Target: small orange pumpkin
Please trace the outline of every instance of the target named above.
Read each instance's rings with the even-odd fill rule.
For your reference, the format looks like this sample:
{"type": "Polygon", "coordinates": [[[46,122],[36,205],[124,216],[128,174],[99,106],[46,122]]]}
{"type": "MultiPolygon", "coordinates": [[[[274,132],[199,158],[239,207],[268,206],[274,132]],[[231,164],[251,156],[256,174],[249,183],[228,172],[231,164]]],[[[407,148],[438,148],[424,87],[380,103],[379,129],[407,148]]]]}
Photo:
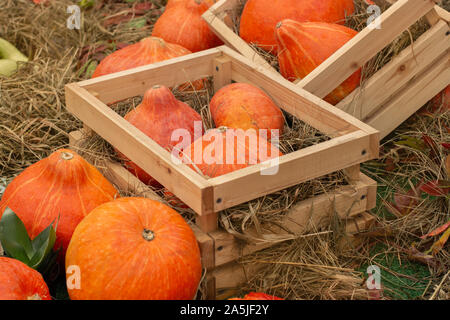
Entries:
{"type": "Polygon", "coordinates": [[[271,138],[270,130],[278,130],[279,135],[282,134],[284,126],[284,118],[280,109],[264,91],[250,84],[242,83],[233,83],[222,88],[215,93],[210,103],[210,111],[216,127],[224,126],[230,128],[242,129],[244,130],[253,129],[258,130],[263,129],[267,130],[267,139],[271,138]]]}
{"type": "Polygon", "coordinates": [[[0,257],[0,300],[51,300],[49,290],[41,274],[35,270],[18,260],[6,257],[0,257]]]}
{"type": "MultiPolygon", "coordinates": [[[[192,53],[191,51],[177,44],[169,43],[158,37],[147,37],[134,44],[127,46],[112,53],[102,60],[96,68],[91,78],[93,78],[150,64],[186,55],[192,53]]],[[[193,86],[195,90],[199,90],[203,88],[204,84],[203,80],[198,80],[193,82],[191,86],[187,84],[180,86],[180,90],[185,90],[193,86]]]]}
{"type": "Polygon", "coordinates": [[[23,222],[31,239],[33,239],[54,221],[58,221],[57,227],[55,249],[62,245],[64,254],[73,232],[80,221],[93,209],[101,204],[112,200],[118,196],[118,192],[112,184],[93,166],[72,150],[61,149],[54,152],[50,156],[35,163],[27,168],[14,179],[7,187],[0,202],[0,219],[7,207],[14,211],[23,222]]]}
{"type": "MultiPolygon", "coordinates": [[[[124,116],[124,118],[160,145],[165,148],[170,152],[176,146],[181,149],[191,142],[195,135],[195,123],[197,122],[200,126],[200,131],[196,134],[200,135],[203,134],[202,118],[197,112],[184,102],[177,100],[170,90],[167,87],[158,85],[146,91],[141,104],[124,116]],[[190,140],[185,143],[172,140],[172,133],[179,129],[185,129],[190,135],[190,140]]],[[[139,178],[144,183],[155,186],[159,186],[159,183],[143,170],[127,158],[118,150],[116,150],[124,162],[127,169],[139,178]]]]}
{"type": "MultiPolygon", "coordinates": [[[[281,74],[287,79],[291,81],[304,78],[312,71],[358,33],[356,31],[341,25],[321,22],[308,22],[302,23],[287,19],[280,22],[277,26],[276,31],[276,35],[278,46],[278,58],[281,74]]],[[[334,105],[335,105],[360,85],[361,69],[358,69],[338,87],[323,99],[334,105]]]]}
{"type": "Polygon", "coordinates": [[[271,159],[278,157],[283,155],[277,147],[258,135],[255,130],[248,130],[244,132],[242,129],[236,129],[221,127],[220,128],[208,130],[202,137],[196,140],[189,146],[183,150],[180,156],[181,161],[189,166],[196,171],[210,178],[219,176],[271,159]]]}
{"type": "Polygon", "coordinates": [[[79,288],[68,288],[71,300],[185,300],[194,298],[202,273],[200,251],[193,231],[181,216],[174,210],[159,202],[144,198],[122,198],[96,207],[79,225],[75,231],[66,255],[66,268],[78,265],[81,279],[79,288]]]}
{"type": "Polygon", "coordinates": [[[313,21],[322,22],[339,23],[343,24],[345,21],[345,16],[351,15],[354,11],[354,7],[353,0],[275,0],[248,0],[242,12],[240,23],[240,35],[247,43],[254,43],[265,50],[277,55],[277,45],[274,33],[277,23],[285,19],[290,19],[301,22],[313,21]]]}
{"type": "Polygon", "coordinates": [[[221,40],[211,31],[208,25],[201,16],[211,6],[211,1],[201,0],[186,0],[179,1],[167,7],[165,11],[156,22],[152,32],[152,36],[159,37],[164,39],[169,42],[178,44],[194,52],[200,51],[215,47],[223,44],[221,40]]]}

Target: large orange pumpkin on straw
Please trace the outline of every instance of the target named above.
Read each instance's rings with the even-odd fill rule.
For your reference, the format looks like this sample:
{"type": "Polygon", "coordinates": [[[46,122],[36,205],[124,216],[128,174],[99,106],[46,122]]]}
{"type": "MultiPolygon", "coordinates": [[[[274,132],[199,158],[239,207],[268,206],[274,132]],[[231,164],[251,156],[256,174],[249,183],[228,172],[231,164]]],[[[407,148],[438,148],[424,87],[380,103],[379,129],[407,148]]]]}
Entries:
{"type": "MultiPolygon", "coordinates": [[[[287,19],[280,22],[277,26],[276,31],[276,35],[279,52],[278,57],[281,75],[291,81],[304,78],[312,71],[357,34],[355,30],[336,24],[320,22],[310,22],[302,23],[292,20],[287,19]]],[[[335,105],[360,85],[361,69],[358,69],[348,78],[334,90],[323,99],[334,105],[335,105]]]]}
{"type": "Polygon", "coordinates": [[[0,218],[7,207],[14,211],[23,222],[31,239],[33,239],[54,221],[57,221],[56,239],[55,248],[63,247],[63,252],[65,252],[76,226],[91,210],[101,204],[112,200],[118,196],[118,192],[112,184],[93,166],[72,150],[61,149],[54,152],[50,156],[35,163],[27,168],[15,178],[7,187],[0,202],[0,218]]]}
{"type": "Polygon", "coordinates": [[[69,288],[70,298],[74,300],[162,300],[194,299],[202,272],[200,253],[197,241],[192,230],[179,213],[160,202],[144,198],[122,198],[96,207],[79,225],[75,231],[66,255],[66,268],[78,265],[80,274],[80,289],[69,288]]]}
{"type": "Polygon", "coordinates": [[[49,290],[41,274],[35,270],[18,260],[6,257],[0,257],[0,300],[51,300],[49,290]]]}
{"type": "Polygon", "coordinates": [[[229,128],[233,128],[246,130],[251,129],[260,130],[262,129],[267,131],[267,138],[271,138],[270,130],[278,130],[278,134],[281,135],[284,127],[284,118],[281,110],[266,93],[259,88],[253,85],[245,83],[233,83],[222,88],[215,93],[210,103],[210,111],[216,127],[224,126],[229,128]]]}
{"type": "MultiPolygon", "coordinates": [[[[191,51],[177,44],[169,43],[158,37],[147,37],[134,44],[127,46],[112,53],[103,59],[96,68],[91,78],[93,78],[146,65],[186,55],[192,53],[191,51]]],[[[183,84],[180,88],[182,90],[192,88],[199,90],[203,88],[203,80],[197,80],[192,83],[192,87],[187,84],[183,84]]]]}
{"type": "Polygon", "coordinates": [[[194,52],[201,51],[221,45],[222,41],[211,31],[208,25],[201,16],[210,6],[213,2],[204,0],[186,0],[184,1],[179,1],[167,7],[165,11],[156,22],[152,32],[152,36],[159,37],[164,39],[169,42],[178,44],[194,52]]]}
{"type": "MultiPolygon", "coordinates": [[[[124,118],[161,146],[170,152],[176,146],[181,149],[192,142],[196,134],[200,137],[203,133],[202,118],[197,112],[184,102],[177,100],[170,90],[166,87],[157,85],[146,91],[141,104],[124,116],[124,118]],[[190,139],[183,144],[183,141],[172,139],[173,132],[180,129],[185,130],[190,139]],[[196,122],[198,130],[196,131],[196,122]]],[[[158,182],[118,150],[116,150],[120,157],[124,161],[125,167],[143,182],[150,185],[159,186],[158,182]]]]}
{"type": "Polygon", "coordinates": [[[311,21],[337,23],[344,24],[346,16],[351,15],[354,11],[354,7],[353,0],[253,0],[248,0],[243,10],[240,21],[240,37],[249,43],[254,43],[266,51],[270,51],[274,54],[278,53],[274,34],[277,23],[285,19],[292,19],[296,21],[303,22],[311,21]]]}

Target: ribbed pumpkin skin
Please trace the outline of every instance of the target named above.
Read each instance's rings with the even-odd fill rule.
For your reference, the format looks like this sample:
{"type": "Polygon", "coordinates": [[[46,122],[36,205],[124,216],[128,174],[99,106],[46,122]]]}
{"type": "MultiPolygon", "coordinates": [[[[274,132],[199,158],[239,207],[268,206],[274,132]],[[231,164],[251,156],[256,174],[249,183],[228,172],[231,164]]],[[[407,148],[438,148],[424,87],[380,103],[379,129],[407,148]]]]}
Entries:
{"type": "MultiPolygon", "coordinates": [[[[186,129],[191,135],[192,140],[195,134],[194,127],[195,121],[201,122],[202,118],[197,112],[184,102],[177,100],[170,90],[164,86],[156,86],[146,91],[141,104],[124,116],[124,118],[164,148],[171,152],[173,147],[177,145],[179,141],[171,141],[172,131],[179,129],[186,129]]],[[[115,150],[125,162],[127,169],[139,178],[143,182],[150,185],[159,186],[158,182],[135,164],[129,160],[118,150],[115,150]]],[[[181,145],[180,148],[186,147],[181,145]]]]}
{"type": "Polygon", "coordinates": [[[0,300],[51,300],[49,290],[40,273],[18,260],[6,257],[0,257],[0,300]]]}
{"type": "Polygon", "coordinates": [[[221,40],[211,31],[207,23],[202,19],[201,15],[210,7],[211,1],[199,0],[186,0],[169,6],[156,22],[152,32],[152,36],[159,37],[169,42],[178,44],[194,52],[200,51],[219,46],[223,44],[221,40]]]}
{"type": "MultiPolygon", "coordinates": [[[[136,43],[125,47],[112,53],[103,59],[96,68],[91,78],[93,78],[146,65],[182,56],[193,53],[191,51],[179,45],[167,42],[160,38],[154,37],[147,37],[136,43]]],[[[194,90],[201,90],[204,86],[203,79],[192,82],[194,90]]],[[[189,84],[180,85],[180,90],[192,88],[189,84]]]]}
{"type": "MultiPolygon", "coordinates": [[[[356,31],[341,25],[318,22],[313,22],[301,23],[288,19],[281,22],[276,29],[277,44],[279,49],[278,58],[281,74],[287,79],[291,81],[304,78],[312,71],[358,33],[356,31]]],[[[360,85],[361,69],[359,69],[348,78],[332,92],[323,99],[334,105],[340,101],[360,85]]]]}
{"type": "Polygon", "coordinates": [[[247,132],[248,136],[253,137],[257,142],[255,146],[249,141],[251,140],[245,137],[245,132],[242,130],[229,129],[222,127],[220,128],[208,130],[202,137],[194,141],[191,145],[184,149],[180,159],[197,172],[200,170],[202,174],[210,178],[219,176],[283,155],[276,147],[266,140],[258,136],[255,130],[247,132]],[[237,137],[233,143],[228,143],[226,132],[232,130],[237,137]],[[262,146],[266,147],[267,153],[260,155],[259,150],[262,146]],[[237,157],[244,154],[244,161],[239,161],[237,157]],[[216,156],[215,152],[216,148],[221,153],[216,156]],[[209,159],[210,155],[214,159],[209,159]],[[193,161],[195,166],[191,165],[193,161]]]}
{"type": "Polygon", "coordinates": [[[0,219],[7,206],[13,210],[24,223],[29,235],[32,239],[59,217],[56,233],[57,237],[54,248],[58,248],[62,244],[64,254],[66,250],[73,232],[80,221],[93,209],[103,203],[113,200],[115,196],[118,196],[118,192],[110,182],[93,166],[72,150],[59,149],[46,158],[30,166],[15,178],[7,187],[0,203],[0,219]]]}
{"type": "MultiPolygon", "coordinates": [[[[175,5],[182,4],[184,4],[192,0],[168,0],[167,5],[165,7],[166,10],[170,8],[175,5]]],[[[203,0],[208,6],[212,6],[216,1],[214,0],[203,0]]]]}
{"type": "Polygon", "coordinates": [[[257,130],[262,129],[268,130],[267,137],[270,138],[270,130],[273,129],[279,130],[279,134],[282,134],[284,126],[284,118],[280,109],[265,92],[259,88],[249,84],[243,83],[233,83],[222,88],[215,93],[210,103],[210,111],[216,127],[225,126],[229,128],[243,129],[244,130],[253,129],[257,130]]]}
{"type": "Polygon", "coordinates": [[[242,12],[240,23],[240,37],[249,43],[254,43],[266,51],[270,51],[274,54],[278,53],[274,34],[277,23],[285,19],[292,19],[300,22],[315,21],[319,22],[344,23],[346,15],[351,15],[354,11],[354,7],[353,0],[248,0],[242,12]]]}
{"type": "Polygon", "coordinates": [[[75,231],[66,256],[66,268],[72,265],[79,265],[81,278],[80,289],[68,289],[70,298],[76,300],[163,300],[193,299],[202,274],[200,252],[194,233],[182,217],[176,211],[159,202],[143,198],[122,198],[102,205],[92,211],[79,225],[75,231]],[[143,236],[144,229],[154,231],[154,240],[146,240],[143,236]]]}

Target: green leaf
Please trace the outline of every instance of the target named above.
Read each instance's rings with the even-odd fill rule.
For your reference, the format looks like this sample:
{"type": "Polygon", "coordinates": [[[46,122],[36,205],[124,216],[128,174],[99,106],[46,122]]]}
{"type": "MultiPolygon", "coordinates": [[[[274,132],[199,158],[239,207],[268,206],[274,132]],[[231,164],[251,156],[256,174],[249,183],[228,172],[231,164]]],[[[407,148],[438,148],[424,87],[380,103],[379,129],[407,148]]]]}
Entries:
{"type": "Polygon", "coordinates": [[[424,142],[422,140],[407,136],[402,136],[402,138],[403,140],[395,142],[395,144],[400,145],[404,145],[417,150],[420,151],[424,152],[426,150],[426,146],[424,142]]]}
{"type": "Polygon", "coordinates": [[[52,250],[54,246],[56,239],[56,232],[54,227],[53,229],[53,221],[52,224],[42,231],[32,242],[34,253],[33,257],[31,259],[30,263],[30,267],[35,268],[33,269],[38,269],[39,267],[52,250]]]}
{"type": "Polygon", "coordinates": [[[79,6],[84,9],[87,9],[93,7],[95,3],[95,0],[80,0],[79,6]]]}
{"type": "Polygon", "coordinates": [[[20,219],[10,208],[6,208],[0,221],[0,241],[4,250],[8,256],[12,257],[21,261],[28,265],[33,254],[33,247],[29,236],[25,227],[23,223],[20,219]]]}

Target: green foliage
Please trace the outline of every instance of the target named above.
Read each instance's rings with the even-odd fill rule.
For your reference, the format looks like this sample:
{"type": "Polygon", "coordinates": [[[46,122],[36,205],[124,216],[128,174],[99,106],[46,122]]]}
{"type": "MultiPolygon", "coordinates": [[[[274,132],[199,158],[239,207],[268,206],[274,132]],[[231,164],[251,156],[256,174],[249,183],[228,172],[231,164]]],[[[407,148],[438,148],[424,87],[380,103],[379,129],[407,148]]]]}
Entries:
{"type": "Polygon", "coordinates": [[[56,240],[56,226],[53,228],[53,222],[36,237],[35,239],[31,240],[23,223],[19,217],[9,208],[6,208],[0,221],[0,242],[6,254],[10,257],[21,261],[32,268],[40,271],[48,268],[48,266],[54,263],[58,254],[52,250],[56,240]]]}

